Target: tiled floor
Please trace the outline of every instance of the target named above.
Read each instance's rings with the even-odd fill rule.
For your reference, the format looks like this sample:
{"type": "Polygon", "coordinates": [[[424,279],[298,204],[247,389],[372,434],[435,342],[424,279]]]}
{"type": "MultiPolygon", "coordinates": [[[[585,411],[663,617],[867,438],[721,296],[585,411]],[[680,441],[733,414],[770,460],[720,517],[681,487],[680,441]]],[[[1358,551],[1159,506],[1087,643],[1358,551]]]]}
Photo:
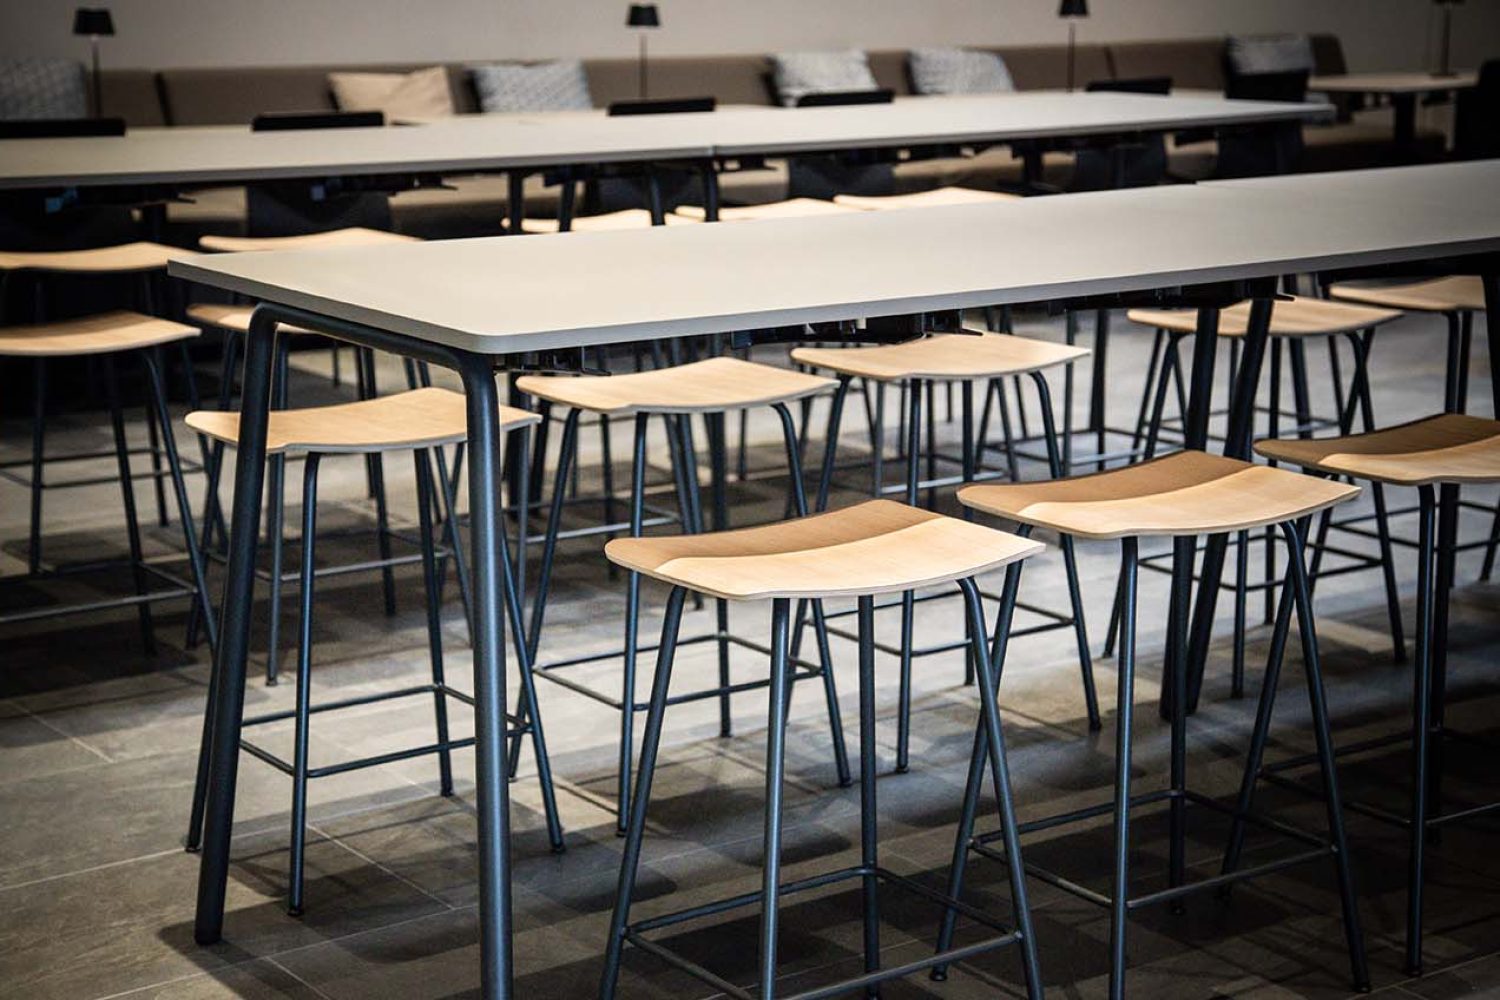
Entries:
{"type": "MultiPolygon", "coordinates": [[[[434,998],[478,995],[471,758],[456,754],[457,796],[438,796],[436,763],[429,757],[313,783],[306,916],[284,914],[289,783],[258,761],[243,760],[224,943],[201,949],[191,939],[196,859],[181,851],[207,670],[206,651],[183,649],[181,607],[159,608],[157,656],[144,657],[132,614],[95,615],[0,631],[0,996],[35,998],[434,998]]],[[[531,754],[524,753],[514,798],[517,995],[533,1000],[593,995],[621,850],[612,815],[616,715],[545,682],[540,690],[568,844],[563,856],[548,852],[531,754]]],[[[1237,889],[1232,897],[1194,896],[1179,916],[1159,907],[1139,912],[1130,929],[1131,995],[1146,997],[1338,997],[1351,993],[1331,871],[1324,865],[1294,869],[1237,889]]],[[[765,699],[755,692],[734,700],[735,736],[720,740],[713,702],[688,703],[670,714],[635,913],[643,916],[758,887],[765,699]]],[[[1410,980],[1400,969],[1406,853],[1401,831],[1351,816],[1362,909],[1377,995],[1410,999],[1500,995],[1500,822],[1450,828],[1430,856],[1428,976],[1410,980]]],[[[950,654],[918,663],[912,771],[893,774],[895,663],[880,658],[882,860],[891,869],[940,885],[948,863],[976,710],[958,658],[950,654]]],[[[1052,631],[1013,644],[1003,695],[1016,791],[1024,817],[1107,799],[1112,778],[1114,660],[1095,664],[1106,715],[1103,733],[1087,732],[1070,638],[1052,631]]],[[[418,574],[400,572],[398,615],[381,615],[377,580],[345,576],[320,587],[314,696],[356,694],[422,680],[428,670],[418,574]]],[[[1377,574],[1328,577],[1317,591],[1323,651],[1340,740],[1401,730],[1410,694],[1410,668],[1391,661],[1377,574]]],[[[797,693],[788,762],[786,860],[788,878],[851,863],[858,855],[857,792],[835,787],[822,694],[807,688],[797,693]]],[[[1451,721],[1497,736],[1496,648],[1500,648],[1500,587],[1477,583],[1477,558],[1461,559],[1451,636],[1451,721]]],[[[849,885],[796,897],[784,911],[782,991],[797,991],[859,969],[858,891],[849,885]]],[[[1103,996],[1108,926],[1103,912],[1036,881],[1030,883],[1048,996],[1103,996]]],[[[623,601],[591,542],[564,545],[544,649],[583,652],[617,638],[623,601]]],[[[1228,698],[1228,601],[1224,602],[1203,708],[1192,724],[1190,774],[1196,787],[1220,797],[1235,790],[1255,702],[1228,698]]],[[[1375,352],[1376,403],[1386,423],[1425,412],[1440,395],[1443,353],[1436,324],[1406,320],[1383,332],[1375,352]]],[[[431,740],[429,703],[417,698],[315,718],[316,763],[431,740]]],[[[1164,782],[1166,735],[1154,711],[1166,578],[1144,574],[1136,773],[1140,789],[1164,782]]],[[[106,487],[49,494],[47,556],[61,560],[120,546],[116,495],[106,487]]],[[[754,978],[755,916],[737,912],[665,933],[674,946],[735,983],[754,978]]],[[[884,988],[885,998],[1022,996],[1016,956],[1002,952],[960,964],[942,985],[918,977],[884,988]]],[[[1027,857],[1104,888],[1109,864],[1108,826],[1098,823],[1030,839],[1027,857]]],[[[887,894],[882,945],[889,964],[923,956],[936,924],[932,906],[887,894]]],[[[1111,351],[1111,407],[1117,424],[1133,416],[1150,339],[1120,323],[1111,351]]],[[[622,997],[707,997],[711,990],[640,953],[628,953],[622,997]]],[[[1401,803],[1408,765],[1399,747],[1343,768],[1350,793],[1401,803]]],[[[1088,543],[1079,549],[1094,650],[1100,649],[1116,560],[1114,546],[1088,543]]],[[[368,518],[358,462],[330,462],[324,492],[329,530],[368,518]]],[[[1284,678],[1271,753],[1282,758],[1309,749],[1304,694],[1295,662],[1284,678]]],[[[0,571],[25,569],[25,490],[0,480],[0,571]]],[[[1494,751],[1455,743],[1450,758],[1455,798],[1494,796],[1494,751]]],[[[1159,812],[1137,822],[1134,857],[1141,889],[1163,883],[1165,819],[1159,812]]],[[[785,480],[773,476],[734,487],[733,502],[741,520],[778,514],[785,480]]],[[[1025,599],[1056,608],[1065,597],[1055,548],[1026,570],[1025,599]]],[[[1193,816],[1190,860],[1198,871],[1215,871],[1226,828],[1214,815],[1193,816]]],[[[976,860],[971,884],[976,902],[1004,915],[1010,903],[1002,871],[976,860]]],[[[1261,802],[1280,817],[1320,828],[1317,802],[1267,788],[1261,802]]],[[[93,415],[56,421],[58,448],[97,445],[108,426],[93,415]]],[[[833,640],[851,748],[856,731],[853,644],[833,640]]],[[[466,677],[468,650],[456,600],[445,609],[448,676],[466,677]]],[[[952,635],[959,623],[955,601],[921,604],[920,636],[952,635]]],[[[684,650],[677,675],[684,686],[713,676],[710,649],[684,650]]],[[[251,683],[250,711],[290,706],[293,686],[251,683]]],[[[410,466],[399,460],[387,474],[398,515],[412,515],[410,466]]],[[[0,593],[4,605],[58,598],[59,588],[10,583],[0,593]]],[[[755,422],[753,463],[775,467],[775,425],[755,422]]],[[[767,624],[764,607],[737,609],[737,628],[759,639],[767,624]]],[[[1255,692],[1269,630],[1251,630],[1251,692],[1255,692]]],[[[310,369],[293,388],[306,401],[332,392],[310,369]]],[[[24,454],[26,425],[6,424],[4,456],[24,454]]],[[[1320,347],[1312,364],[1317,399],[1326,404],[1326,364],[1320,347]]],[[[735,675],[755,677],[765,666],[741,651],[735,675]]],[[[170,551],[173,529],[150,528],[152,550],[170,551]]],[[[647,630],[655,629],[662,591],[648,588],[647,630]]],[[[611,666],[579,668],[598,683],[615,683],[611,666]]],[[[685,631],[707,626],[711,611],[688,611],[685,631]]],[[[290,731],[273,725],[263,738],[286,748],[290,731]]],[[[1487,413],[1488,383],[1476,381],[1476,411],[1487,413]]],[[[847,454],[857,451],[861,434],[846,421],[847,454]]],[[[1255,858],[1284,845],[1254,837],[1255,858]]],[[[1410,597],[1411,558],[1403,556],[1399,574],[1410,597]]],[[[1489,527],[1477,514],[1464,527],[1476,537],[1489,527]]],[[[854,499],[861,480],[851,472],[843,498],[854,499]]],[[[1040,320],[1028,332],[1060,334],[1040,320]]]]}

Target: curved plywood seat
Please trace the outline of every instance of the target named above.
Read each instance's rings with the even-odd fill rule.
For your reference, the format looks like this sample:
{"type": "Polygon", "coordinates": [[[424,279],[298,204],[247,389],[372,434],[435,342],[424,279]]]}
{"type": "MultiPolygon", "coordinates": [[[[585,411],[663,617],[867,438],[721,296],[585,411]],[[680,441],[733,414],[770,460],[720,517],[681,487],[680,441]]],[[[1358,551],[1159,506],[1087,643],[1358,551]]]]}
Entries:
{"type": "MultiPolygon", "coordinates": [[[[653,228],[649,210],[636,208],[589,216],[574,216],[569,232],[602,232],[653,228]]],[[[528,218],[523,223],[523,232],[537,234],[557,234],[561,232],[559,220],[552,218],[528,218]]],[[[678,225],[688,223],[689,219],[669,213],[665,217],[665,225],[678,225]]]]}
{"type": "MultiPolygon", "coordinates": [[[[268,423],[267,454],[292,451],[328,453],[365,453],[435,447],[464,441],[468,435],[464,395],[450,390],[428,387],[363,401],[329,406],[272,411],[268,423]]],[[[226,411],[198,411],[189,414],[185,422],[195,431],[231,445],[238,444],[240,414],[226,411]]],[[[539,422],[539,414],[503,405],[500,409],[501,429],[507,430],[539,422]]]]}
{"type": "MultiPolygon", "coordinates": [[[[1289,299],[1275,301],[1272,309],[1270,335],[1282,337],[1323,336],[1362,331],[1400,318],[1401,312],[1391,309],[1297,296],[1289,299]]],[[[1138,309],[1130,309],[1126,315],[1132,322],[1177,333],[1190,334],[1196,331],[1196,311],[1189,309],[1138,309]]],[[[1222,337],[1242,337],[1247,333],[1252,305],[1246,300],[1220,311],[1218,335],[1222,337]]]]}
{"type": "Polygon", "coordinates": [[[973,204],[986,204],[998,202],[1019,200],[1020,196],[1006,193],[951,186],[924,191],[890,196],[864,196],[840,194],[834,196],[833,200],[836,205],[870,211],[877,211],[973,204]]]}
{"type": "MultiPolygon", "coordinates": [[[[856,209],[823,199],[803,198],[795,198],[781,201],[755,205],[721,207],[718,221],[725,222],[735,222],[852,214],[856,209]]],[[[689,220],[700,221],[706,219],[706,210],[700,206],[680,206],[672,213],[689,220]]]]}
{"type": "Polygon", "coordinates": [[[1401,486],[1415,486],[1446,483],[1500,483],[1500,421],[1459,414],[1445,414],[1370,433],[1336,438],[1313,439],[1265,440],[1254,445],[1257,452],[1267,457],[1320,471],[1401,486]]]}
{"type": "Polygon", "coordinates": [[[517,380],[519,390],[551,402],[592,412],[620,415],[635,413],[709,413],[750,408],[799,399],[829,390],[834,384],[832,379],[723,356],[668,368],[629,374],[589,377],[526,375],[517,380]]]}
{"type": "Polygon", "coordinates": [[[58,357],[103,354],[137,349],[198,337],[201,331],[194,327],[129,311],[115,311],[97,315],[45,324],[0,327],[0,356],[58,357]]]}
{"type": "Polygon", "coordinates": [[[1434,312],[1484,311],[1486,307],[1481,278],[1477,276],[1447,276],[1434,279],[1394,285],[1365,285],[1337,284],[1330,287],[1329,293],[1333,298],[1402,310],[1434,312]]]}
{"type": "Polygon", "coordinates": [[[964,505],[1011,520],[1085,538],[1108,539],[1135,536],[1197,536],[1249,529],[1299,518],[1353,498],[1360,492],[1358,487],[1197,451],[1187,451],[1107,472],[1046,482],[972,485],[957,491],[964,505]]]}
{"type": "MultiPolygon", "coordinates": [[[[211,303],[197,303],[188,307],[186,311],[187,316],[202,325],[215,327],[242,334],[248,333],[250,322],[255,306],[211,303]]],[[[307,334],[311,332],[302,328],[281,323],[279,331],[298,334],[307,334]]]]}
{"type": "Polygon", "coordinates": [[[391,232],[360,227],[351,227],[315,233],[276,237],[246,237],[215,235],[205,235],[198,240],[202,249],[217,252],[256,252],[299,249],[340,248],[420,242],[416,237],[391,232]]]}
{"type": "Polygon", "coordinates": [[[980,380],[1035,371],[1074,361],[1089,354],[1088,349],[1010,335],[972,334],[940,334],[896,344],[853,348],[795,348],[790,355],[798,363],[847,375],[882,381],[901,381],[915,379],[944,380],[980,380]]]}
{"type": "Polygon", "coordinates": [[[612,561],[631,570],[711,596],[735,600],[870,595],[904,591],[972,576],[1042,552],[1042,544],[972,523],[886,500],[874,500],[836,511],[758,527],[716,533],[612,540],[604,550],[612,561]]]}
{"type": "Polygon", "coordinates": [[[0,270],[32,270],[62,273],[95,274],[157,270],[165,267],[170,261],[190,256],[194,252],[150,242],[141,241],[125,244],[80,250],[28,252],[0,251],[0,270]]]}

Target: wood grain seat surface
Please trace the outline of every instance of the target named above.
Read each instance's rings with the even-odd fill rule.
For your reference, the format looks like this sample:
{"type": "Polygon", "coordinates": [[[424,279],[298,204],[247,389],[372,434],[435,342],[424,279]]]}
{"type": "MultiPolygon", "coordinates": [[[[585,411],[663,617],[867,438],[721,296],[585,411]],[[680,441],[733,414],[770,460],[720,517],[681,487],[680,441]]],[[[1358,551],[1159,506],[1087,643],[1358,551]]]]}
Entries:
{"type": "MultiPolygon", "coordinates": [[[[624,230],[643,230],[652,228],[651,214],[647,209],[631,208],[597,215],[575,216],[571,221],[569,233],[604,232],[624,230]]],[[[560,223],[556,218],[526,218],[523,223],[523,231],[532,234],[561,234],[560,223]]],[[[665,217],[665,225],[683,225],[693,221],[685,217],[668,213],[665,217]]]]}
{"type": "Polygon", "coordinates": [[[374,246],[420,242],[417,237],[392,232],[361,227],[349,227],[330,231],[276,237],[247,237],[211,234],[200,237],[199,245],[202,249],[217,252],[261,252],[281,250],[374,246]]]}
{"type": "Polygon", "coordinates": [[[834,380],[797,371],[726,357],[716,357],[668,368],[609,376],[572,376],[526,375],[517,380],[518,389],[550,402],[592,412],[622,415],[633,413],[689,413],[737,410],[795,400],[827,391],[834,385],[834,380]]]}
{"type": "Polygon", "coordinates": [[[1409,283],[1386,285],[1335,284],[1329,288],[1329,293],[1333,298],[1410,311],[1442,312],[1463,311],[1484,311],[1486,307],[1481,278],[1475,275],[1455,275],[1409,283]]]}
{"type": "MultiPolygon", "coordinates": [[[[268,424],[267,454],[290,452],[361,453],[429,448],[464,441],[468,435],[464,394],[441,388],[427,387],[367,400],[327,406],[271,411],[268,424]]],[[[198,411],[189,414],[185,420],[191,429],[233,446],[239,441],[240,413],[224,411],[198,411]]],[[[527,410],[500,406],[501,431],[539,422],[540,416],[527,410]]]]}
{"type": "Polygon", "coordinates": [[[1395,485],[1416,486],[1443,483],[1500,483],[1500,421],[1459,414],[1444,414],[1369,433],[1336,438],[1306,439],[1270,439],[1257,442],[1254,449],[1261,455],[1307,468],[1395,485]]]}
{"type": "Polygon", "coordinates": [[[987,527],[886,500],[872,500],[835,511],[752,528],[704,534],[614,539],[605,548],[611,561],[657,579],[715,597],[736,600],[870,595],[899,592],[972,576],[1036,554],[1045,548],[1040,543],[987,527]]]}
{"type": "Polygon", "coordinates": [[[967,506],[1008,519],[1078,537],[1101,539],[1147,536],[1193,536],[1243,530],[1299,518],[1353,498],[1360,492],[1358,487],[1197,451],[1187,451],[1118,469],[1066,479],[1032,483],[971,485],[958,491],[959,500],[967,506]]]}
{"type": "MultiPolygon", "coordinates": [[[[195,303],[186,309],[187,316],[198,323],[242,334],[247,334],[255,306],[213,303],[195,303]]],[[[307,334],[312,332],[300,327],[280,323],[278,329],[283,332],[298,334],[307,334]]]]}
{"type": "MultiPolygon", "coordinates": [[[[1362,331],[1397,319],[1402,313],[1392,309],[1298,296],[1275,301],[1272,309],[1270,335],[1280,337],[1323,336],[1362,331]]],[[[1130,321],[1146,326],[1191,335],[1196,329],[1196,309],[1152,309],[1138,308],[1127,311],[1130,321]]],[[[1220,311],[1218,335],[1222,337],[1244,337],[1248,329],[1251,309],[1251,303],[1245,300],[1220,311]]]]}
{"type": "Polygon", "coordinates": [[[850,348],[798,347],[791,352],[793,361],[842,374],[881,381],[930,380],[978,380],[1041,370],[1080,359],[1091,353],[1085,348],[1018,336],[983,334],[939,334],[896,344],[850,348]]]}
{"type": "Polygon", "coordinates": [[[1018,200],[1021,196],[1008,193],[953,186],[948,186],[929,190],[896,195],[870,196],[839,194],[833,198],[833,204],[870,211],[896,210],[970,204],[982,204],[1018,200]]]}
{"type": "Polygon", "coordinates": [[[102,354],[143,348],[197,337],[200,331],[195,327],[133,312],[122,310],[51,323],[0,327],[0,356],[56,357],[102,354]]]}
{"type": "Polygon", "coordinates": [[[121,273],[163,269],[171,261],[192,256],[193,251],[145,241],[112,246],[64,251],[0,251],[0,270],[31,270],[55,273],[94,274],[121,273]]]}
{"type": "MultiPolygon", "coordinates": [[[[828,200],[811,198],[794,198],[755,205],[721,207],[719,217],[720,222],[741,222],[777,219],[846,215],[855,213],[859,209],[828,200]]],[[[701,221],[707,217],[703,207],[687,205],[674,209],[674,214],[690,220],[701,221]]]]}

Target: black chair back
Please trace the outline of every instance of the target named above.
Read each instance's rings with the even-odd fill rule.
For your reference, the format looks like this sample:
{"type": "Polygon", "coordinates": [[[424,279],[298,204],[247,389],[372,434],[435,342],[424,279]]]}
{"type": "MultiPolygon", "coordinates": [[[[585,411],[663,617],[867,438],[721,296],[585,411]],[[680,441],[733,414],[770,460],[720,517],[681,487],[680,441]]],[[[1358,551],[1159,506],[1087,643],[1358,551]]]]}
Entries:
{"type": "MultiPolygon", "coordinates": [[[[1269,127],[1258,127],[1225,131],[1219,138],[1219,154],[1214,176],[1221,178],[1251,177],[1294,172],[1301,158],[1304,145],[1301,122],[1288,122],[1269,127]]],[[[1303,104],[1307,97],[1309,70],[1284,72],[1231,75],[1226,85],[1226,97],[1233,100],[1249,100],[1303,104]]]]}
{"type": "Polygon", "coordinates": [[[271,131],[365,127],[382,127],[385,123],[384,113],[377,111],[355,112],[283,112],[265,113],[255,116],[251,123],[252,131],[271,131]]]}
{"type": "MultiPolygon", "coordinates": [[[[332,178],[314,181],[299,180],[262,182],[247,187],[247,235],[259,237],[298,235],[354,227],[389,230],[394,224],[386,191],[366,189],[356,180],[332,178]]],[[[385,119],[381,112],[268,113],[252,118],[251,129],[255,132],[329,129],[384,126],[385,119]]]]}
{"type": "Polygon", "coordinates": [[[66,119],[46,119],[0,120],[0,139],[64,138],[71,137],[118,137],[126,134],[126,124],[123,118],[70,118],[66,119]]]}
{"type": "Polygon", "coordinates": [[[893,103],[895,93],[890,89],[884,89],[815,93],[805,94],[798,98],[795,106],[799,108],[893,103]]]}
{"type": "MultiPolygon", "coordinates": [[[[1081,148],[1075,155],[1075,167],[1070,189],[1076,191],[1097,190],[1127,187],[1153,186],[1165,181],[1168,165],[1165,139],[1159,135],[1145,137],[1108,148],[1081,148]]],[[[1168,76],[1147,77],[1091,81],[1086,87],[1087,92],[1113,92],[1154,95],[1165,95],[1171,92],[1172,78],[1168,76]]]]}
{"type": "Polygon", "coordinates": [[[1102,80],[1091,81],[1086,87],[1087,92],[1117,92],[1141,94],[1167,95],[1171,92],[1173,80],[1170,76],[1152,76],[1148,77],[1102,80]]]}
{"type": "Polygon", "coordinates": [[[715,97],[698,97],[690,98],[648,99],[615,101],[608,106],[607,113],[611,117],[620,116],[684,113],[702,113],[715,111],[717,102],[715,97]]]}

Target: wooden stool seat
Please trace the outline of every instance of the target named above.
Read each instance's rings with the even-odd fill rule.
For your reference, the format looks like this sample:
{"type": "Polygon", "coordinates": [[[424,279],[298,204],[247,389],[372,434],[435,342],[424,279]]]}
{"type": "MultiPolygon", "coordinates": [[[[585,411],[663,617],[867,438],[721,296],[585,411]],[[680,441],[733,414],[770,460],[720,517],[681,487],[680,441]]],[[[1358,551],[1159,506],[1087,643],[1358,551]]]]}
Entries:
{"type": "Polygon", "coordinates": [[[198,240],[202,249],[217,252],[255,252],[299,249],[340,248],[420,242],[417,237],[392,232],[361,227],[351,227],[329,231],[276,237],[246,237],[219,235],[205,235],[198,240]]]}
{"type": "MultiPolygon", "coordinates": [[[[242,334],[247,334],[255,307],[250,305],[237,305],[213,303],[196,303],[187,308],[186,313],[188,317],[203,325],[210,326],[242,334]]],[[[300,327],[280,323],[278,329],[282,332],[297,334],[308,334],[312,332],[300,327]]]]}
{"type": "Polygon", "coordinates": [[[1333,298],[1402,310],[1430,312],[1484,311],[1486,307],[1481,278],[1473,275],[1459,275],[1393,285],[1367,285],[1337,284],[1330,287],[1329,293],[1333,298]]]}
{"type": "MultiPolygon", "coordinates": [[[[588,216],[574,216],[569,232],[598,232],[645,229],[653,228],[651,213],[645,209],[635,208],[588,216]]],[[[523,221],[523,232],[534,234],[557,234],[561,232],[559,221],[555,218],[529,218],[523,221]]],[[[665,217],[665,225],[685,224],[693,220],[668,213],[665,217]]]]}
{"type": "Polygon", "coordinates": [[[42,324],[0,327],[0,356],[31,357],[53,357],[104,354],[149,347],[194,338],[201,332],[194,327],[129,311],[121,310],[80,318],[42,324]]]}
{"type": "Polygon", "coordinates": [[[1357,487],[1197,451],[1185,451],[1127,467],[1079,477],[1032,483],[970,485],[958,491],[958,499],[966,506],[1015,521],[1077,537],[1104,539],[1146,536],[1194,536],[1239,531],[1291,521],[1351,499],[1360,492],[1357,487]]]}
{"type": "MultiPolygon", "coordinates": [[[[805,198],[794,198],[781,201],[755,205],[722,207],[719,213],[719,222],[757,221],[775,219],[854,214],[856,209],[823,199],[805,198]]],[[[702,221],[707,218],[704,207],[687,205],[676,208],[674,214],[689,220],[702,221]]]]}
{"type": "Polygon", "coordinates": [[[758,527],[704,534],[614,539],[605,547],[608,558],[627,569],[710,596],[731,600],[865,596],[906,591],[969,577],[1035,555],[1044,545],[976,524],[886,500],[873,500],[840,510],[758,527]]]}
{"type": "Polygon", "coordinates": [[[679,414],[720,412],[783,403],[822,393],[833,387],[833,380],[801,372],[723,356],[662,369],[617,375],[590,377],[526,375],[516,381],[521,392],[555,403],[587,411],[612,415],[643,413],[679,414]]]}
{"type": "Polygon", "coordinates": [[[790,353],[796,362],[846,375],[887,382],[920,379],[971,381],[1030,373],[1087,357],[1089,349],[1011,335],[939,334],[897,344],[855,348],[800,347],[790,353]]]}
{"type": "MultiPolygon", "coordinates": [[[[384,451],[426,449],[463,442],[467,439],[466,402],[462,394],[438,387],[427,387],[372,399],[328,406],[271,411],[267,435],[267,454],[279,454],[291,451],[326,453],[371,453],[384,451]]],[[[185,422],[195,431],[233,446],[239,438],[240,413],[221,411],[197,411],[188,415],[185,422]]],[[[500,408],[501,431],[538,422],[540,416],[525,410],[504,406],[500,408]]]]}
{"type": "Polygon", "coordinates": [[[842,194],[834,195],[833,202],[838,205],[870,211],[894,210],[972,204],[982,204],[1018,200],[1020,196],[1006,193],[951,186],[924,191],[898,195],[878,196],[865,196],[842,194]]]}
{"type": "Polygon", "coordinates": [[[60,273],[97,274],[156,270],[164,268],[170,261],[191,256],[193,251],[144,241],[80,250],[24,252],[0,251],[0,270],[31,270],[60,273]]]}
{"type": "Polygon", "coordinates": [[[1459,414],[1444,414],[1365,434],[1323,439],[1276,439],[1257,442],[1254,449],[1263,456],[1323,472],[1402,486],[1500,482],[1500,421],[1459,414]]]}
{"type": "MultiPolygon", "coordinates": [[[[1362,331],[1397,319],[1402,314],[1397,310],[1298,296],[1286,300],[1276,300],[1272,308],[1270,335],[1280,337],[1329,336],[1362,331]]],[[[1126,312],[1130,320],[1141,325],[1180,334],[1193,334],[1196,329],[1196,309],[1152,309],[1136,308],[1126,312]]],[[[1242,337],[1247,333],[1252,305],[1246,300],[1220,311],[1218,335],[1222,337],[1242,337]]]]}

